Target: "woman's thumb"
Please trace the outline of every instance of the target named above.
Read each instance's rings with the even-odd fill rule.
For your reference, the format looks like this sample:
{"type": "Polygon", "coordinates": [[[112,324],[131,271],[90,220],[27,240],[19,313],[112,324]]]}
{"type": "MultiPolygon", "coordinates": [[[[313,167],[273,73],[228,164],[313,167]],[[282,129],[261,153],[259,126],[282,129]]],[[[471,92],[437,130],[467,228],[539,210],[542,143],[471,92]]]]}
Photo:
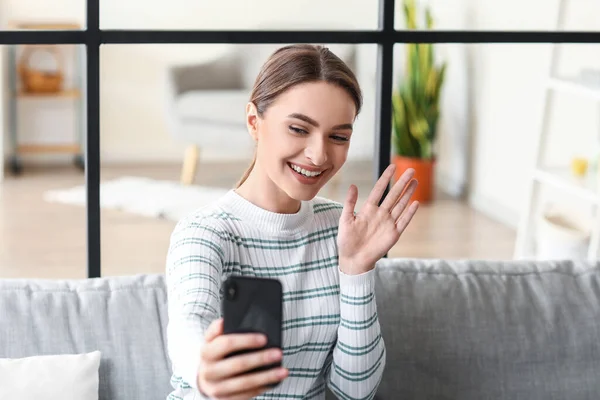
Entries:
{"type": "Polygon", "coordinates": [[[349,188],[343,208],[341,215],[341,218],[345,220],[350,221],[354,218],[354,212],[358,196],[358,190],[356,186],[352,184],[349,188]]]}

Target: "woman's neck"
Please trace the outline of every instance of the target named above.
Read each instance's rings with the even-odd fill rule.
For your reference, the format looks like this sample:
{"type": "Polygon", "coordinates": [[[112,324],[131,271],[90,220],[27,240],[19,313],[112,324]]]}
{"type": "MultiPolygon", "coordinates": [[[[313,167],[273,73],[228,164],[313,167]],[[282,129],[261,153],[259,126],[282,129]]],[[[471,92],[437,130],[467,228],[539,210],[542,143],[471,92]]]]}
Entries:
{"type": "Polygon", "coordinates": [[[235,189],[235,192],[257,206],[264,209],[275,213],[288,214],[293,214],[299,211],[301,203],[300,201],[292,198],[275,184],[267,175],[261,171],[259,166],[255,165],[245,181],[239,187],[235,189]]]}

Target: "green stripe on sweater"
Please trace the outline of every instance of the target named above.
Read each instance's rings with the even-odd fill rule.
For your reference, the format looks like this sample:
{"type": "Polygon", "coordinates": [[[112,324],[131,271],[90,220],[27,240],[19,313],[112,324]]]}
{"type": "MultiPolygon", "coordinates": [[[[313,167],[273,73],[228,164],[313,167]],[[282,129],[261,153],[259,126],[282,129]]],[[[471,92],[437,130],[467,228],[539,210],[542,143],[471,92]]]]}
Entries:
{"type": "Polygon", "coordinates": [[[375,395],[377,391],[377,387],[376,387],[368,394],[364,397],[352,397],[343,393],[339,387],[333,382],[332,383],[331,381],[330,386],[333,392],[337,395],[339,399],[344,400],[372,400],[375,395]]]}
{"type": "Polygon", "coordinates": [[[370,293],[370,294],[363,296],[350,296],[343,294],[341,294],[340,298],[342,303],[352,305],[365,305],[370,303],[374,298],[374,293],[370,293]]]}
{"type": "Polygon", "coordinates": [[[173,263],[173,267],[177,267],[185,264],[192,263],[202,263],[206,264],[210,266],[214,269],[216,274],[220,274],[221,272],[218,265],[211,259],[203,256],[197,255],[188,255],[190,256],[183,257],[174,261],[173,263]]]}
{"type": "Polygon", "coordinates": [[[307,400],[313,398],[322,393],[326,390],[326,383],[324,382],[318,385],[314,388],[308,391],[305,396],[301,395],[295,395],[272,393],[264,393],[255,399],[267,398],[271,398],[270,399],[274,398],[279,399],[279,398],[292,399],[298,399],[307,400]]]}
{"type": "Polygon", "coordinates": [[[313,207],[313,213],[317,214],[325,211],[334,210],[341,210],[343,209],[343,205],[333,204],[318,204],[314,206],[313,207]]]}
{"type": "Polygon", "coordinates": [[[301,352],[327,352],[331,349],[331,344],[327,342],[310,342],[302,345],[290,346],[283,349],[283,356],[289,356],[297,354],[301,352]]]}
{"type": "Polygon", "coordinates": [[[217,286],[220,286],[217,281],[213,276],[203,273],[190,273],[181,278],[178,283],[181,284],[191,280],[200,279],[205,279],[217,286]]]}
{"type": "Polygon", "coordinates": [[[336,285],[332,285],[321,288],[317,288],[305,290],[293,291],[285,292],[283,295],[283,301],[294,301],[312,299],[320,297],[336,295],[340,294],[339,293],[339,287],[336,285]]]}
{"type": "Polygon", "coordinates": [[[358,356],[370,353],[379,343],[382,339],[382,336],[379,334],[372,342],[367,345],[363,346],[354,346],[348,345],[340,341],[337,342],[337,348],[346,354],[353,356],[358,356]]]}
{"type": "Polygon", "coordinates": [[[368,328],[374,324],[377,320],[377,313],[376,313],[366,321],[353,321],[342,318],[341,321],[340,325],[348,329],[356,330],[360,330],[368,328]]]}
{"type": "Polygon", "coordinates": [[[221,260],[223,263],[225,255],[223,251],[219,246],[212,242],[202,238],[194,237],[185,237],[185,238],[177,240],[173,243],[171,250],[172,251],[176,249],[181,246],[193,244],[191,245],[200,245],[208,248],[219,254],[221,260]]]}
{"type": "Polygon", "coordinates": [[[279,250],[286,249],[299,248],[305,245],[337,236],[338,226],[331,227],[313,232],[294,239],[266,239],[251,237],[243,237],[229,232],[216,230],[216,229],[206,226],[204,229],[217,235],[227,241],[246,248],[271,249],[275,249],[279,250]]]}
{"type": "Polygon", "coordinates": [[[382,348],[379,357],[371,367],[363,371],[355,372],[348,371],[342,368],[334,362],[333,363],[334,369],[337,374],[347,380],[352,381],[363,381],[369,378],[376,372],[377,372],[377,368],[381,365],[381,361],[385,353],[385,348],[382,348]]]}
{"type": "Polygon", "coordinates": [[[280,267],[272,266],[268,268],[254,268],[254,266],[245,264],[241,264],[237,262],[227,262],[224,266],[226,269],[231,268],[238,268],[243,273],[247,273],[249,272],[261,277],[275,277],[298,273],[303,272],[301,273],[327,268],[337,267],[338,263],[338,256],[334,256],[325,259],[321,259],[300,263],[288,265],[280,267]]]}
{"type": "Polygon", "coordinates": [[[339,323],[339,314],[332,315],[318,315],[309,317],[290,319],[283,322],[282,327],[283,331],[303,327],[312,326],[331,325],[335,325],[339,323]]]}

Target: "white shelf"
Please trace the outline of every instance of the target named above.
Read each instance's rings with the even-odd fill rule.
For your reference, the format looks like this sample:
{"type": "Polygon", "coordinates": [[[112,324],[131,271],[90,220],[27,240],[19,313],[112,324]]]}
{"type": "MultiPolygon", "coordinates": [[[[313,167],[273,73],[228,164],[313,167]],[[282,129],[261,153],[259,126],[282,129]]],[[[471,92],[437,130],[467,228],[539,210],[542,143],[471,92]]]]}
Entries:
{"type": "Polygon", "coordinates": [[[555,90],[593,98],[599,100],[600,100],[600,85],[594,85],[583,81],[575,77],[571,78],[567,77],[554,77],[548,79],[548,86],[555,90]]]}
{"type": "Polygon", "coordinates": [[[573,175],[568,168],[562,167],[546,167],[544,168],[538,168],[535,172],[534,178],[539,182],[554,186],[578,197],[584,199],[593,203],[600,204],[600,193],[598,190],[597,176],[590,172],[584,177],[580,178],[573,175]]]}
{"type": "MultiPolygon", "coordinates": [[[[534,257],[530,251],[534,249],[536,219],[539,215],[537,209],[540,205],[541,192],[538,186],[547,186],[555,188],[563,194],[575,197],[590,203],[593,213],[592,229],[588,251],[588,260],[597,260],[600,249],[600,171],[588,169],[588,173],[583,178],[573,175],[569,166],[557,167],[544,167],[539,164],[544,157],[544,153],[548,139],[551,106],[554,95],[566,94],[600,103],[600,80],[598,74],[597,65],[593,67],[586,67],[582,66],[580,72],[569,76],[555,76],[560,59],[560,52],[556,44],[551,47],[549,76],[545,77],[545,85],[542,99],[544,104],[541,110],[539,130],[535,139],[535,153],[533,157],[537,164],[529,183],[518,226],[514,255],[515,259],[534,257]]],[[[555,31],[565,30],[565,16],[568,12],[568,6],[573,4],[567,0],[559,0],[556,12],[555,31]]]]}

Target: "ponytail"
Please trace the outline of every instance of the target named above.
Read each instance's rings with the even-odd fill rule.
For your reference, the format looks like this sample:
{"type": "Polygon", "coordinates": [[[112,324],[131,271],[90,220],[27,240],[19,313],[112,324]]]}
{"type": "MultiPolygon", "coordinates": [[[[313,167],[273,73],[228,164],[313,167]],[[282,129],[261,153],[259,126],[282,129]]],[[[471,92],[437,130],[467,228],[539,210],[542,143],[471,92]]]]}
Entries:
{"type": "Polygon", "coordinates": [[[236,184],[236,188],[238,188],[245,182],[253,168],[256,162],[257,155],[255,150],[251,163],[244,173],[241,178],[236,184]]]}

